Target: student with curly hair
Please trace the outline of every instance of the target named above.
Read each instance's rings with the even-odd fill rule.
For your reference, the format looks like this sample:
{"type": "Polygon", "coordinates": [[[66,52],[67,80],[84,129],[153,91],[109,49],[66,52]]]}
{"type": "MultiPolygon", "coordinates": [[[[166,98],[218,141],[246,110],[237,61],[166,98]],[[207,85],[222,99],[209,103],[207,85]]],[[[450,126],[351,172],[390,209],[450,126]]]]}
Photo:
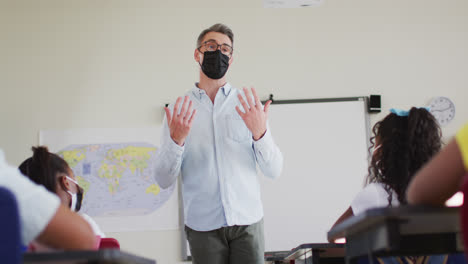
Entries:
{"type": "Polygon", "coordinates": [[[400,204],[407,204],[406,195],[406,190],[414,174],[440,150],[442,145],[440,128],[437,122],[431,113],[425,108],[418,108],[414,107],[407,111],[394,109],[382,120],[376,123],[372,130],[374,135],[371,139],[372,146],[374,150],[368,171],[367,184],[357,195],[351,203],[351,205],[339,218],[334,225],[339,223],[352,216],[373,208],[396,206],[400,204]]]}

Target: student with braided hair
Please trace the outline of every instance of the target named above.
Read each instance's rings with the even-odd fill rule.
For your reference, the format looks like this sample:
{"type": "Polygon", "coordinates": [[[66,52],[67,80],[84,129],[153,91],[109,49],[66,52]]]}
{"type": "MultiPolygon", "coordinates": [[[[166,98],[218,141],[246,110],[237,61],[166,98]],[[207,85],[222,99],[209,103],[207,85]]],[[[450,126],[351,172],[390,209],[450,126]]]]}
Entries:
{"type": "MultiPolygon", "coordinates": [[[[101,238],[105,238],[105,234],[100,229],[93,219],[87,215],[80,212],[83,196],[83,190],[79,185],[73,171],[65,160],[56,154],[49,152],[47,147],[43,146],[32,147],[33,154],[32,157],[28,158],[19,166],[19,170],[32,181],[43,186],[49,191],[57,195],[63,205],[78,213],[82,218],[88,222],[96,236],[101,238]]],[[[36,249],[40,251],[48,250],[39,243],[31,243],[31,247],[32,250],[36,249]]]]}
{"type": "Polygon", "coordinates": [[[33,239],[48,247],[60,249],[73,250],[88,250],[96,248],[97,240],[90,226],[82,217],[71,211],[68,207],[61,204],[59,199],[53,194],[49,192],[42,186],[36,184],[25,177],[15,168],[6,163],[2,150],[0,150],[0,187],[5,188],[12,193],[15,198],[18,210],[20,231],[22,244],[27,246],[33,239]]]}

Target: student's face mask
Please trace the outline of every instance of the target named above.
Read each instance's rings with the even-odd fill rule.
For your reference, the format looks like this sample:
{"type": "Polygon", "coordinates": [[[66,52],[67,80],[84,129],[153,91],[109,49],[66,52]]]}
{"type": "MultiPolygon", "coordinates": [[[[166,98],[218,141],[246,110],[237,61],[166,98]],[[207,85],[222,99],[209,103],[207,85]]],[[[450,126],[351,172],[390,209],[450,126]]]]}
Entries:
{"type": "Polygon", "coordinates": [[[219,49],[214,51],[205,51],[203,54],[204,57],[201,66],[203,73],[208,77],[212,79],[219,79],[223,77],[226,73],[228,69],[229,65],[229,57],[222,53],[219,49]]]}
{"type": "Polygon", "coordinates": [[[66,176],[67,179],[76,184],[78,192],[76,193],[72,193],[71,191],[67,190],[67,193],[69,193],[71,197],[71,202],[70,209],[76,212],[77,212],[80,210],[82,202],[83,196],[83,190],[78,184],[78,182],[68,176],[66,176]]]}

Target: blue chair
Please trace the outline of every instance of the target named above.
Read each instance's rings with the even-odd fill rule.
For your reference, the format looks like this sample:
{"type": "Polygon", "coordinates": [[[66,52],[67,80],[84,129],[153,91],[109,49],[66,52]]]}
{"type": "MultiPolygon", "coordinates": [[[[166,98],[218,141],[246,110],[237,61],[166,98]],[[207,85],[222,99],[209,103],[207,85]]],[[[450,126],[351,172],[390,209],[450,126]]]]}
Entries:
{"type": "Polygon", "coordinates": [[[21,236],[19,216],[17,204],[14,194],[6,188],[0,187],[0,257],[0,263],[18,264],[22,262],[22,255],[21,236]]]}

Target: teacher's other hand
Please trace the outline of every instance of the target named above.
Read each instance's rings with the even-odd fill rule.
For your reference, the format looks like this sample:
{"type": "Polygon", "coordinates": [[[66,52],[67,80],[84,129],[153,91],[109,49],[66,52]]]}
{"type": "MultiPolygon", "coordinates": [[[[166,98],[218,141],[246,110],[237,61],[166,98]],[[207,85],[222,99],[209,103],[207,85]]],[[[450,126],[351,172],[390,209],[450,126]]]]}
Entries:
{"type": "Polygon", "coordinates": [[[182,104],[182,97],[179,97],[176,101],[172,115],[169,108],[165,107],[166,116],[171,138],[177,145],[183,146],[186,138],[191,128],[194,117],[196,113],[196,109],[192,109],[192,101],[186,95],[182,104]]]}
{"type": "Polygon", "coordinates": [[[259,140],[265,134],[267,127],[268,110],[272,100],[266,102],[265,106],[262,105],[258,97],[255,89],[251,86],[251,92],[246,88],[244,86],[243,90],[246,98],[245,101],[241,94],[238,95],[239,100],[244,109],[245,112],[242,112],[239,106],[236,106],[236,110],[243,120],[247,127],[251,132],[255,141],[259,140]],[[253,94],[253,99],[251,98],[253,94]]]}

